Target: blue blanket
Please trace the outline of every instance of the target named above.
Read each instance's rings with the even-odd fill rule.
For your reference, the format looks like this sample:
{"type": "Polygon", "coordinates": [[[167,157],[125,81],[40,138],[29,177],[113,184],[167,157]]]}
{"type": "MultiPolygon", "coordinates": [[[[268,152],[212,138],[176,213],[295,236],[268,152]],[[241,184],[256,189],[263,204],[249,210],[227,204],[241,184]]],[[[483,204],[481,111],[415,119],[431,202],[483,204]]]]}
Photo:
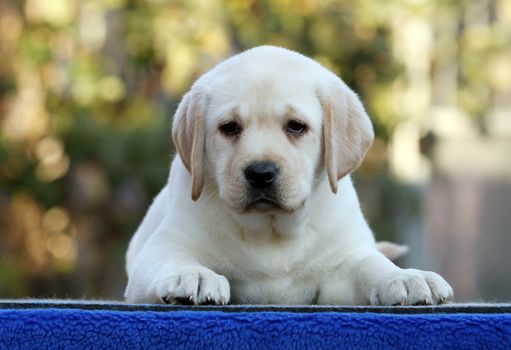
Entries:
{"type": "Polygon", "coordinates": [[[360,312],[305,312],[267,311],[249,312],[195,311],[182,310],[162,311],[134,309],[92,309],[64,308],[0,308],[0,349],[226,349],[378,349],[385,348],[408,349],[474,349],[478,348],[501,349],[511,349],[511,313],[415,313],[407,314],[360,312]]]}

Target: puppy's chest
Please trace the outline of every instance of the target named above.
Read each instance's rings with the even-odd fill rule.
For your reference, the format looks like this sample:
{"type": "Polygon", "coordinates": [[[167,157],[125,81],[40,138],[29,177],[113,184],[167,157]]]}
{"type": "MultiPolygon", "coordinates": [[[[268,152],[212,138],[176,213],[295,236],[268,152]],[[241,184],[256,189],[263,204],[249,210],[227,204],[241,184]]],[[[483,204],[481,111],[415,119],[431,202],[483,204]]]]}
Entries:
{"type": "Polygon", "coordinates": [[[231,299],[233,303],[246,304],[315,304],[319,292],[318,281],[311,279],[300,279],[293,276],[277,276],[272,277],[256,278],[230,279],[231,295],[231,299]]]}
{"type": "Polygon", "coordinates": [[[309,251],[300,251],[297,247],[296,250],[286,249],[272,251],[252,249],[237,256],[229,267],[218,272],[227,276],[230,283],[233,302],[242,303],[275,304],[294,304],[313,303],[318,291],[320,282],[326,272],[320,258],[309,251]]]}

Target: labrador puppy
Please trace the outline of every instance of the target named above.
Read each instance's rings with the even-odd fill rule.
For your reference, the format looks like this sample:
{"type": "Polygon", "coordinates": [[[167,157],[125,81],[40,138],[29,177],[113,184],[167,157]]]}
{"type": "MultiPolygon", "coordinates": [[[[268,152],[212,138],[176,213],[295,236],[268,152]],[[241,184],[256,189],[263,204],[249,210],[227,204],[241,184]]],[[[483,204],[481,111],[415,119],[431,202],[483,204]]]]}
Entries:
{"type": "Polygon", "coordinates": [[[363,215],[349,174],[359,166],[374,136],[371,122],[356,94],[336,76],[318,63],[296,52],[272,46],[261,46],[241,53],[223,62],[198,79],[180,103],[174,116],[172,136],[178,153],[172,163],[168,182],[156,198],[130,243],[127,255],[128,283],[125,292],[126,301],[133,303],[164,303],[187,302],[193,304],[347,304],[406,305],[442,303],[452,298],[453,292],[448,283],[436,273],[397,267],[377,249],[373,235],[363,215]]]}

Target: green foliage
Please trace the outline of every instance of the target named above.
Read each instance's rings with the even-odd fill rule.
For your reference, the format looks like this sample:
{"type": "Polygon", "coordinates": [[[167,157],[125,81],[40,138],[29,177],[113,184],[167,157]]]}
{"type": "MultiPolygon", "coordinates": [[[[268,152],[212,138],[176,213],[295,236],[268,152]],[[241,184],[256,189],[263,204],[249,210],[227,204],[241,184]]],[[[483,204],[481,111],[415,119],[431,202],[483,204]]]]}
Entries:
{"type": "MultiPolygon", "coordinates": [[[[467,4],[450,1],[417,2],[385,1],[244,0],[150,1],[104,0],[27,0],[22,2],[7,0],[0,3],[0,49],[2,56],[0,67],[0,240],[7,243],[0,250],[0,296],[53,295],[68,289],[70,296],[92,296],[119,297],[124,279],[122,252],[153,197],[165,182],[173,151],[169,134],[172,114],[181,96],[197,76],[231,54],[261,44],[281,45],[311,56],[338,74],[360,95],[373,119],[377,135],[384,148],[402,114],[394,99],[401,82],[406,82],[404,62],[395,55],[397,19],[407,14],[434,23],[437,11],[453,15],[467,4]],[[37,286],[43,285],[48,289],[41,291],[37,286]]],[[[506,72],[506,56],[498,56],[506,47],[506,39],[497,28],[471,31],[480,41],[462,38],[461,46],[459,99],[474,118],[482,119],[489,102],[491,91],[483,86],[488,75],[479,68],[492,62],[506,72]]],[[[401,209],[414,206],[406,204],[396,209],[388,204],[400,186],[386,175],[386,166],[380,166],[369,175],[360,171],[362,186],[381,195],[369,211],[377,232],[380,226],[389,240],[398,222],[384,218],[403,215],[401,209]]],[[[506,89],[506,80],[497,75],[488,83],[506,89]]],[[[401,203],[412,203],[414,198],[403,194],[401,203]]]]}

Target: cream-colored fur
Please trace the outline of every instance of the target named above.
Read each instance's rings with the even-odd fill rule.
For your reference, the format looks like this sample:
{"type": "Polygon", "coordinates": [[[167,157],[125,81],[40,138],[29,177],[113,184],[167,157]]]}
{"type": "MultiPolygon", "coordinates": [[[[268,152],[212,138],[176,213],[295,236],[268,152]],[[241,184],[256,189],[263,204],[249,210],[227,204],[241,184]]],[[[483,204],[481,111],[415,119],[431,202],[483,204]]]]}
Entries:
{"type": "Polygon", "coordinates": [[[186,300],[191,303],[324,304],[437,304],[452,298],[452,289],[440,276],[432,272],[398,268],[377,249],[372,233],[363,216],[349,173],[359,165],[373,139],[372,125],[357,96],[339,78],[311,59],[289,50],[267,45],[246,51],[223,62],[201,77],[183,98],[174,117],[173,137],[178,153],[172,163],[168,182],[154,201],[132,240],[127,253],[128,284],[125,293],[126,301],[137,303],[160,303],[186,300]],[[257,202],[244,174],[244,168],[257,161],[270,161],[279,168],[279,176],[271,190],[272,204],[257,202]],[[230,137],[219,129],[227,122],[236,122],[240,132],[230,137]],[[307,125],[303,133],[295,135],[286,127],[291,120],[307,125]]]}

